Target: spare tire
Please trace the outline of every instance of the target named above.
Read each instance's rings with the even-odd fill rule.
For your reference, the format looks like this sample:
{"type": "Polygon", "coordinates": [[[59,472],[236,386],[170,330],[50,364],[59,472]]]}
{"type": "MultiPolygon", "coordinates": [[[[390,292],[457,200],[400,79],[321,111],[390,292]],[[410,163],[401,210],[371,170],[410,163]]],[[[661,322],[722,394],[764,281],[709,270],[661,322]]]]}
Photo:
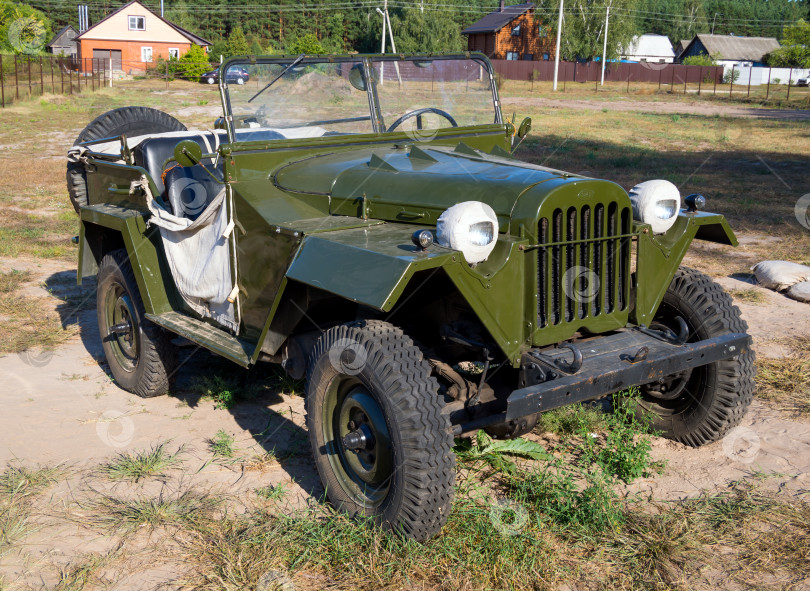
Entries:
{"type": "MultiPolygon", "coordinates": [[[[179,131],[187,131],[186,127],[179,121],[166,113],[152,108],[137,106],[128,106],[109,111],[94,119],[78,136],[73,145],[88,141],[123,135],[130,137],[159,133],[179,131]]],[[[71,202],[78,214],[82,205],[86,205],[88,201],[86,177],[86,172],[83,164],[78,162],[68,162],[66,171],[67,187],[71,202]]]]}

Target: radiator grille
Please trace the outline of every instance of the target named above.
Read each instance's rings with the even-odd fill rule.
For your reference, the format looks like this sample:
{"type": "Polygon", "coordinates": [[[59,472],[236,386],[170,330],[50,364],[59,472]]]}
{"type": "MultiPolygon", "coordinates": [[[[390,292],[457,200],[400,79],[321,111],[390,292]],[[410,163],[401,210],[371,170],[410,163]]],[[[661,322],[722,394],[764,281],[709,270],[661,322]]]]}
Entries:
{"type": "Polygon", "coordinates": [[[631,243],[631,213],[629,208],[620,208],[615,201],[554,210],[548,217],[541,217],[538,224],[539,249],[538,254],[538,327],[543,327],[575,322],[591,317],[606,315],[626,310],[629,303],[631,243]]]}

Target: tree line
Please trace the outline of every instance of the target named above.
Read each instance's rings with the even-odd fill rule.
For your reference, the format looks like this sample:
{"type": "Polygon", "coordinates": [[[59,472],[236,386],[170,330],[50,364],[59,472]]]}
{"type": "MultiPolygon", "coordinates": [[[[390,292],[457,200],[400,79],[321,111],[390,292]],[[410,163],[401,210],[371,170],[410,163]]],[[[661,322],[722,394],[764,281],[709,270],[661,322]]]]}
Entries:
{"type": "MultiPolygon", "coordinates": [[[[302,3],[298,0],[271,0],[263,6],[255,0],[165,0],[165,18],[213,42],[211,55],[218,55],[310,52],[376,52],[380,50],[382,18],[376,10],[382,0],[319,0],[302,3]]],[[[617,57],[621,47],[626,47],[635,35],[649,33],[665,34],[674,44],[700,33],[732,34],[740,36],[762,36],[796,39],[788,27],[810,16],[810,0],[566,0],[561,56],[567,60],[601,58],[606,9],[610,6],[608,59],[617,57]]],[[[497,0],[389,0],[389,7],[397,50],[403,52],[432,51],[458,51],[466,49],[466,40],[461,31],[486,14],[498,9],[497,0]]],[[[9,19],[4,15],[23,10],[39,13],[51,34],[67,24],[77,25],[76,3],[49,0],[29,0],[26,5],[8,0],[0,0],[0,33],[9,19]]],[[[536,15],[547,24],[551,34],[556,34],[558,0],[536,0],[536,15]]],[[[89,4],[90,23],[96,22],[120,6],[120,2],[102,0],[89,4]]],[[[148,0],[143,3],[158,13],[160,5],[148,0]]]]}

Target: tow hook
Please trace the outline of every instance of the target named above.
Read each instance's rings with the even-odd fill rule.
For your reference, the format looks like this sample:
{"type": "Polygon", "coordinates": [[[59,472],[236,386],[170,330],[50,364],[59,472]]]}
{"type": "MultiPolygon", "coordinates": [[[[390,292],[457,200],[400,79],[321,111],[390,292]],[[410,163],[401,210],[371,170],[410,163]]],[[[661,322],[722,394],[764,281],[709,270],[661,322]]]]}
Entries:
{"type": "Polygon", "coordinates": [[[568,375],[573,375],[579,372],[583,363],[583,357],[581,352],[577,346],[572,343],[567,343],[558,348],[563,349],[568,349],[572,351],[573,355],[573,359],[571,363],[567,363],[563,360],[554,358],[537,351],[531,351],[530,355],[541,362],[568,375]]]}

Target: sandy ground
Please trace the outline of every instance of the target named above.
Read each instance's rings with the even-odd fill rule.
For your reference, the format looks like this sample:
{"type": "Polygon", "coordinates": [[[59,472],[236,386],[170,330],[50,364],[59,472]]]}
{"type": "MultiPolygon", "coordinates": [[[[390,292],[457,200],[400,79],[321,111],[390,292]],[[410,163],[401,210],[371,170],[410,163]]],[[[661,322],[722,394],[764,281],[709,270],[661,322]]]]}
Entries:
{"type": "MultiPolygon", "coordinates": [[[[23,581],[34,588],[55,584],[60,569],[87,553],[120,552],[118,539],[87,526],[88,500],[99,492],[130,495],[179,494],[188,490],[208,490],[226,496],[234,510],[243,510],[257,502],[256,487],[284,483],[290,510],[320,496],[322,489],[309,455],[302,397],[273,395],[226,410],[186,394],[142,400],[118,388],[105,371],[94,309],[76,313],[62,312],[66,321],[78,321],[78,334],[52,353],[8,355],[0,359],[0,434],[0,465],[18,462],[27,465],[63,465],[64,477],[38,502],[37,528],[16,551],[0,557],[0,574],[8,581],[23,581]],[[168,440],[169,450],[181,449],[182,464],[146,484],[112,483],[98,472],[98,466],[121,452],[143,450],[168,440]],[[234,436],[236,451],[234,460],[215,458],[208,443],[220,429],[234,436]],[[252,465],[263,452],[272,450],[286,459],[259,466],[252,465]]],[[[794,420],[768,405],[756,400],[741,425],[722,441],[696,450],[662,439],[654,439],[653,458],[667,461],[664,474],[634,482],[626,492],[640,492],[652,498],[674,500],[717,490],[740,478],[757,478],[790,494],[805,494],[810,488],[810,424],[794,420]]],[[[740,304],[759,354],[777,357],[785,354],[780,341],[791,334],[810,333],[810,306],[796,302],[764,289],[765,304],[740,304]]],[[[185,567],[172,552],[153,552],[171,539],[156,532],[127,545],[125,569],[111,566],[112,589],[150,589],[181,576],[185,567]]],[[[93,283],[77,288],[71,263],[0,258],[0,271],[29,268],[36,276],[37,285],[25,288],[28,295],[51,298],[58,307],[68,295],[93,294],[93,283]]],[[[178,391],[184,392],[196,375],[206,372],[213,359],[206,351],[185,345],[180,358],[184,361],[177,375],[178,391]]],[[[718,279],[728,289],[751,289],[748,277],[718,279]]],[[[745,256],[744,244],[758,238],[742,236],[741,256],[745,256]]]]}

